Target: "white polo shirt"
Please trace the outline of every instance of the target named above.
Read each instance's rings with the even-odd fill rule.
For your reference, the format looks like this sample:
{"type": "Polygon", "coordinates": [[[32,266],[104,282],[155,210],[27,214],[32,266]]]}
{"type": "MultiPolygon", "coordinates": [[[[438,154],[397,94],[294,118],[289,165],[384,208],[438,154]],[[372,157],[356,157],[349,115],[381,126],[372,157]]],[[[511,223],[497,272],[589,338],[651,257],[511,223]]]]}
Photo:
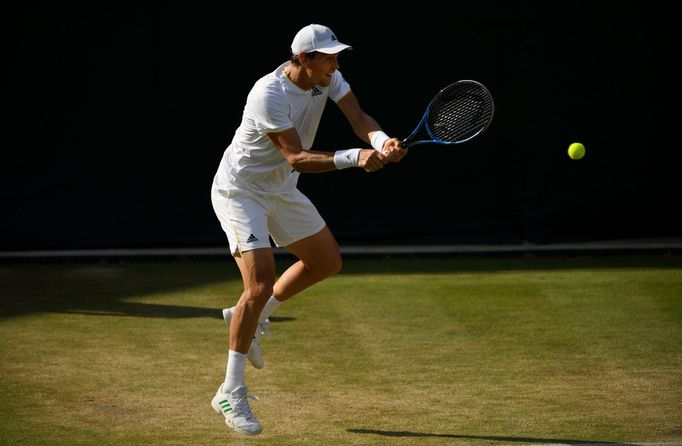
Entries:
{"type": "Polygon", "coordinates": [[[219,188],[224,189],[234,186],[247,189],[259,194],[279,194],[295,189],[299,175],[286,160],[283,154],[266,135],[270,132],[279,132],[293,127],[298,131],[304,149],[309,150],[312,146],[327,99],[337,102],[350,91],[350,87],[338,70],[334,72],[329,87],[317,86],[310,90],[303,90],[291,81],[283,72],[290,62],[285,62],[274,71],[258,80],[248,95],[240,126],[237,129],[231,143],[224,152],[216,177],[219,188]]]}

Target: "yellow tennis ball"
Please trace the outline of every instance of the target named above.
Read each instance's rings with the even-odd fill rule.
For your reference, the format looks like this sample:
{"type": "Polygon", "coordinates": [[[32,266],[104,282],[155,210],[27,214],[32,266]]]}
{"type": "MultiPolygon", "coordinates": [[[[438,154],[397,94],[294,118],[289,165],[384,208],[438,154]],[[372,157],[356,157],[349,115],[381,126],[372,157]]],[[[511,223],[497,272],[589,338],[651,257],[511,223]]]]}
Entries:
{"type": "Polygon", "coordinates": [[[578,160],[584,157],[585,155],[585,148],[583,144],[578,142],[573,142],[575,143],[570,144],[568,150],[568,154],[571,159],[578,160]]]}

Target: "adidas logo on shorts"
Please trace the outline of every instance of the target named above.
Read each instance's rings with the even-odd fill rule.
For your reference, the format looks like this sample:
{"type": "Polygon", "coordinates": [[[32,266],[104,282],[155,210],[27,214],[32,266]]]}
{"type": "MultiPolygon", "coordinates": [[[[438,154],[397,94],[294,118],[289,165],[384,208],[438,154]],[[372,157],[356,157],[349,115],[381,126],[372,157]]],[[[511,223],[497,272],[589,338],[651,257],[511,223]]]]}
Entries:
{"type": "Polygon", "coordinates": [[[249,234],[251,235],[247,238],[246,243],[250,243],[258,241],[260,239],[256,238],[253,234],[249,234]]]}

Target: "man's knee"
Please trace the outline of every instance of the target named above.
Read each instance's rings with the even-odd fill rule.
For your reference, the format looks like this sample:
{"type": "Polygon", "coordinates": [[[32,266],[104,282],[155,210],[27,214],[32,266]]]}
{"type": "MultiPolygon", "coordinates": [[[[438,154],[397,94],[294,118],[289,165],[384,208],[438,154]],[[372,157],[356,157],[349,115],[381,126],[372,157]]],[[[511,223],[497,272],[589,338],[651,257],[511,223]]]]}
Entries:
{"type": "Polygon", "coordinates": [[[337,254],[338,255],[331,256],[324,261],[317,265],[312,269],[320,279],[328,278],[336,274],[341,270],[342,266],[342,260],[341,256],[337,254]]]}
{"type": "Polygon", "coordinates": [[[273,292],[273,283],[269,283],[262,282],[253,285],[244,290],[244,303],[249,306],[253,306],[259,310],[264,306],[268,299],[272,296],[273,292]]]}

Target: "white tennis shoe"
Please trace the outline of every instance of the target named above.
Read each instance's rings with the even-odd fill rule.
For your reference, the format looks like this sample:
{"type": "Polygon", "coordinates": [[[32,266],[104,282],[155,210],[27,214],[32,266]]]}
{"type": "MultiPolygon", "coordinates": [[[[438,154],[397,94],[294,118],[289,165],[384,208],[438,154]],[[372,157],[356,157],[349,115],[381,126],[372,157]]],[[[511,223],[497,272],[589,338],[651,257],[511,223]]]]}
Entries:
{"type": "Polygon", "coordinates": [[[222,413],[225,418],[225,422],[229,427],[242,434],[249,435],[256,435],[262,432],[262,426],[251,411],[248,402],[248,398],[258,400],[257,396],[248,394],[247,387],[243,386],[239,387],[230,393],[224,393],[221,385],[215,395],[211,402],[213,408],[218,414],[222,413]]]}
{"type": "MultiPolygon", "coordinates": [[[[269,319],[266,319],[263,323],[259,323],[247,354],[247,357],[255,368],[260,369],[264,367],[264,361],[260,346],[260,342],[262,337],[269,339],[271,336],[269,319]]],[[[228,327],[229,328],[232,316],[235,310],[235,307],[230,307],[222,310],[224,320],[228,327]]]]}

